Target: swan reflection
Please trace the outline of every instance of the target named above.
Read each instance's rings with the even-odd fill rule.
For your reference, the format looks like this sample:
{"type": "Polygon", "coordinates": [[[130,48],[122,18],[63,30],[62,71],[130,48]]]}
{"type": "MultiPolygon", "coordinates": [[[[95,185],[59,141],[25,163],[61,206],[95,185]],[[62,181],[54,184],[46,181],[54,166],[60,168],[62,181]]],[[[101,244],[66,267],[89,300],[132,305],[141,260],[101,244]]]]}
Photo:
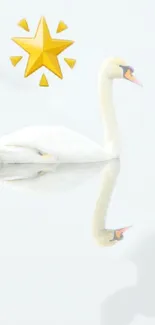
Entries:
{"type": "Polygon", "coordinates": [[[101,188],[99,196],[97,201],[93,219],[93,235],[96,240],[97,243],[102,246],[112,246],[124,238],[123,236],[124,232],[128,230],[131,227],[126,227],[118,229],[106,229],[105,226],[105,219],[112,194],[113,191],[115,186],[116,180],[120,170],[120,163],[119,159],[115,159],[110,161],[104,166],[101,177],[101,188]]]}
{"type": "Polygon", "coordinates": [[[116,181],[120,168],[120,160],[115,159],[105,163],[99,163],[91,164],[93,163],[81,164],[45,164],[47,165],[39,164],[11,164],[1,166],[0,171],[0,182],[14,188],[34,191],[54,193],[61,192],[65,193],[70,190],[84,183],[92,178],[97,174],[101,174],[101,188],[98,200],[97,199],[93,220],[93,235],[99,245],[104,246],[112,246],[122,239],[125,231],[130,227],[126,227],[117,229],[105,229],[105,218],[107,213],[108,207],[116,181]]]}
{"type": "Polygon", "coordinates": [[[2,165],[0,169],[0,180],[1,184],[6,184],[12,188],[25,189],[34,191],[55,193],[60,192],[65,192],[73,189],[84,183],[89,180],[102,171],[105,163],[87,163],[83,164],[14,164],[2,165]]]}

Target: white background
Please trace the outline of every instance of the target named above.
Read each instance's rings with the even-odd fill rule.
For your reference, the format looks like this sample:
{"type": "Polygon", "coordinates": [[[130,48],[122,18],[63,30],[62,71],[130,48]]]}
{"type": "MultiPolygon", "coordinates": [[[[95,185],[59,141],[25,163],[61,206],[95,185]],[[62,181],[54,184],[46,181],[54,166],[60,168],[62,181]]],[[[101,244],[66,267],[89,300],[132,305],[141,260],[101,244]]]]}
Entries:
{"type": "Polygon", "coordinates": [[[118,246],[111,249],[97,247],[91,235],[91,222],[100,183],[100,174],[96,173],[92,179],[68,192],[56,193],[48,191],[44,193],[15,190],[1,183],[0,228],[0,318],[1,324],[75,324],[104,325],[154,324],[155,319],[154,302],[154,282],[155,230],[154,215],[155,175],[154,171],[155,161],[155,101],[154,97],[155,55],[155,9],[154,0],[83,0],[47,0],[41,1],[1,0],[0,21],[0,85],[1,89],[0,96],[1,104],[0,135],[13,131],[26,125],[42,124],[47,125],[61,124],[80,132],[102,144],[103,140],[103,131],[100,117],[97,93],[97,76],[102,61],[109,56],[120,56],[133,66],[138,77],[144,85],[143,89],[123,80],[115,82],[114,92],[116,109],[122,137],[122,146],[121,169],[108,213],[107,226],[113,228],[131,224],[135,227],[118,246]],[[52,36],[56,37],[56,30],[59,20],[63,20],[70,28],[57,37],[75,40],[75,44],[59,57],[65,79],[61,80],[50,73],[46,73],[50,84],[50,88],[39,88],[38,84],[44,69],[38,71],[27,79],[23,78],[27,55],[15,44],[11,41],[11,37],[28,35],[16,25],[24,16],[28,21],[32,37],[35,32],[39,20],[42,15],[46,17],[52,36]],[[15,69],[11,65],[9,59],[10,55],[24,55],[23,59],[15,69]],[[78,59],[74,69],[70,70],[63,60],[63,56],[78,59]]]}

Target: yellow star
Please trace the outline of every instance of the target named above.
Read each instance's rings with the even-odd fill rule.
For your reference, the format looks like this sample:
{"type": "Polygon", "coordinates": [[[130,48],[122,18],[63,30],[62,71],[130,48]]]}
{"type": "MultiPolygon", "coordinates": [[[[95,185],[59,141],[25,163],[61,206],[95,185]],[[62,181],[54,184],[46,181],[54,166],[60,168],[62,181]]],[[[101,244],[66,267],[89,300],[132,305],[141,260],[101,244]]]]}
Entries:
{"type": "Polygon", "coordinates": [[[50,70],[52,72],[57,76],[62,79],[63,77],[57,56],[67,48],[75,42],[73,41],[57,39],[52,39],[45,19],[46,18],[42,17],[39,22],[37,30],[34,38],[12,38],[12,40],[22,48],[29,54],[29,58],[27,64],[24,77],[27,77],[43,66],[50,70]]]}

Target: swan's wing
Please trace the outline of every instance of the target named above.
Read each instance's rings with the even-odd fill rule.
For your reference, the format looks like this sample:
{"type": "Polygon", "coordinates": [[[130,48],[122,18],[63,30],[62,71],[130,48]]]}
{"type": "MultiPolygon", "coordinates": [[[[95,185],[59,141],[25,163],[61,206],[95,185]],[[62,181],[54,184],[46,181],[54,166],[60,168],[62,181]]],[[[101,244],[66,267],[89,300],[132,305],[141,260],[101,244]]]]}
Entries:
{"type": "Polygon", "coordinates": [[[47,139],[47,132],[44,131],[46,130],[41,130],[34,127],[35,128],[29,127],[31,128],[24,128],[15,132],[9,134],[4,136],[0,139],[0,148],[2,152],[4,148],[8,153],[14,152],[19,153],[26,151],[24,152],[26,152],[33,155],[44,156],[49,156],[49,154],[55,156],[50,147],[50,153],[48,152],[47,147],[47,146],[42,144],[47,142],[46,137],[47,139]]]}
{"type": "Polygon", "coordinates": [[[46,152],[37,148],[31,146],[30,148],[28,145],[12,145],[7,144],[7,145],[0,146],[0,162],[7,164],[12,163],[10,164],[17,163],[57,163],[58,161],[57,157],[54,152],[54,154],[49,154],[46,152]]]}
{"type": "Polygon", "coordinates": [[[40,152],[47,153],[52,155],[56,158],[57,157],[60,162],[89,162],[104,161],[104,154],[103,149],[101,146],[90,140],[86,137],[81,135],[76,132],[63,127],[51,126],[53,127],[42,127],[38,126],[36,127],[28,127],[2,137],[0,140],[0,146],[19,146],[34,149],[40,152]]]}
{"type": "Polygon", "coordinates": [[[16,163],[40,163],[40,162],[44,163],[48,162],[52,163],[56,163],[58,160],[57,154],[53,151],[52,147],[49,143],[51,139],[51,132],[49,132],[48,128],[32,127],[28,127],[17,131],[4,136],[0,140],[0,160],[9,163],[9,162],[16,163]]]}

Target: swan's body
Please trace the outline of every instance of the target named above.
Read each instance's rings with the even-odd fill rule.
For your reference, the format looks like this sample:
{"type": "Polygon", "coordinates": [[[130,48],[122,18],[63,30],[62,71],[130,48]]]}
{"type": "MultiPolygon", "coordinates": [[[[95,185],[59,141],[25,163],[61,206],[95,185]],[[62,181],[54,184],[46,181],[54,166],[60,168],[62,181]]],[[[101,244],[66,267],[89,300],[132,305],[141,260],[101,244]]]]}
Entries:
{"type": "Polygon", "coordinates": [[[77,133],[64,127],[51,126],[43,127],[42,126],[28,127],[17,131],[8,135],[3,136],[0,140],[0,161],[4,163],[77,163],[100,162],[119,157],[120,153],[118,128],[112,99],[112,86],[114,78],[125,78],[137,83],[135,78],[132,74],[132,69],[126,65],[126,63],[120,59],[108,59],[103,65],[100,72],[99,85],[99,90],[102,112],[102,118],[104,130],[104,147],[77,133]]]}
{"type": "Polygon", "coordinates": [[[62,126],[45,127],[39,126],[33,127],[27,127],[15,132],[8,135],[4,136],[0,139],[0,159],[6,163],[10,163],[10,158],[12,159],[12,163],[78,163],[95,162],[99,162],[104,161],[104,150],[101,146],[90,140],[86,137],[79,134],[62,126]],[[42,153],[41,155],[37,153],[42,153]]]}

